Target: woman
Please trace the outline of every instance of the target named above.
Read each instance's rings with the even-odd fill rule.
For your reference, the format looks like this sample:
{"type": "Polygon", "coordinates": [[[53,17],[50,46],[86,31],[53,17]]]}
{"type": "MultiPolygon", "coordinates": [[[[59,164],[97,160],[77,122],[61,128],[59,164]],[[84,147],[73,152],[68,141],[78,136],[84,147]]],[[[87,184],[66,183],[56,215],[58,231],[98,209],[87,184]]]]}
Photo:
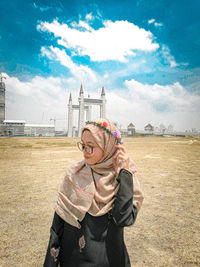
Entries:
{"type": "Polygon", "coordinates": [[[131,267],[130,262],[124,241],[124,227],[133,224],[143,201],[143,197],[137,177],[135,165],[127,154],[123,144],[119,130],[109,121],[105,119],[99,119],[91,122],[87,122],[82,131],[81,140],[78,144],[79,149],[83,152],[84,160],[72,166],[68,169],[58,195],[48,248],[44,264],[44,267],[50,267],[54,266],[69,267],[131,267]]]}

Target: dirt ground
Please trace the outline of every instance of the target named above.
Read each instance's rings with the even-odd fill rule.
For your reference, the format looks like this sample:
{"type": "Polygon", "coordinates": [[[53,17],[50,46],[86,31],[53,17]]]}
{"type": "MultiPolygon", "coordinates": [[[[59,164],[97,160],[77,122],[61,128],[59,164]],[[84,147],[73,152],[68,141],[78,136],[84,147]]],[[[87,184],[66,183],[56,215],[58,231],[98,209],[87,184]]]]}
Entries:
{"type": "MultiPolygon", "coordinates": [[[[125,138],[125,145],[130,155],[135,160],[139,173],[139,178],[145,197],[142,208],[134,225],[125,229],[125,238],[132,265],[137,267],[150,266],[156,267],[175,266],[200,266],[200,139],[196,138],[168,137],[146,137],[144,138],[125,138]]],[[[41,267],[43,262],[49,237],[49,229],[51,225],[54,205],[59,187],[68,165],[82,158],[81,152],[75,147],[78,139],[62,138],[0,138],[0,212],[1,216],[0,231],[0,267],[41,267]]]]}

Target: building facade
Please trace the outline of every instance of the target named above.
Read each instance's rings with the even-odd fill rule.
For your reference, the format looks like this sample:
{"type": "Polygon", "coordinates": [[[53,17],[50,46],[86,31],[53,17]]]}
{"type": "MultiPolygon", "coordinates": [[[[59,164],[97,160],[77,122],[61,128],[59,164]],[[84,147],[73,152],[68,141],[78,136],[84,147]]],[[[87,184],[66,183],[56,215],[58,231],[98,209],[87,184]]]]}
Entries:
{"type": "Polygon", "coordinates": [[[0,135],[3,136],[24,136],[25,121],[21,120],[4,120],[0,125],[0,135]]]}
{"type": "Polygon", "coordinates": [[[27,123],[23,120],[5,120],[5,106],[6,108],[5,97],[6,89],[5,84],[3,81],[3,77],[1,73],[0,75],[0,136],[55,136],[55,126],[53,125],[30,124],[25,124],[27,123]]]}
{"type": "Polygon", "coordinates": [[[4,78],[1,74],[0,76],[0,125],[5,119],[5,83],[3,82],[3,78],[4,78]]]}
{"type": "Polygon", "coordinates": [[[90,96],[87,98],[84,97],[84,93],[82,84],[81,84],[78,101],[80,103],[77,105],[73,105],[72,102],[72,97],[71,92],[69,97],[68,112],[68,132],[67,136],[70,137],[74,137],[74,132],[73,117],[73,113],[74,109],[79,111],[78,120],[78,132],[77,136],[81,137],[81,131],[84,125],[85,121],[85,111],[86,113],[86,120],[89,121],[91,120],[92,106],[92,105],[96,105],[100,106],[100,116],[101,118],[105,118],[106,114],[106,105],[105,90],[103,86],[102,88],[101,95],[101,99],[96,99],[90,98],[90,96]]]}
{"type": "Polygon", "coordinates": [[[148,132],[152,133],[154,130],[154,128],[149,122],[144,128],[145,131],[148,132]]]}
{"type": "Polygon", "coordinates": [[[25,136],[44,137],[51,137],[55,136],[55,127],[54,125],[50,125],[34,124],[25,124],[24,133],[25,136]]]}
{"type": "Polygon", "coordinates": [[[55,126],[53,125],[32,124],[26,124],[25,121],[21,120],[4,120],[3,123],[0,124],[0,136],[30,136],[37,137],[35,136],[42,137],[50,137],[55,136],[55,126]]]}
{"type": "Polygon", "coordinates": [[[128,136],[133,136],[135,133],[135,125],[131,122],[128,126],[127,130],[128,128],[128,136]]]}

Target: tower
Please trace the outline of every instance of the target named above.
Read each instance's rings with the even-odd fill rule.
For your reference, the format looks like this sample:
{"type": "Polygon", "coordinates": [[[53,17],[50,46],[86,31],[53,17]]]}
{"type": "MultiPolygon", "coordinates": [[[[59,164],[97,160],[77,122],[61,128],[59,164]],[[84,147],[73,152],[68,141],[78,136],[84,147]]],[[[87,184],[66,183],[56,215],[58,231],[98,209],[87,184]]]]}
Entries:
{"type": "Polygon", "coordinates": [[[68,111],[68,137],[72,137],[73,119],[73,115],[72,102],[72,97],[71,92],[69,98],[68,111]]]}
{"type": "Polygon", "coordinates": [[[3,77],[4,79],[6,78],[1,75],[3,74],[0,74],[0,124],[3,123],[4,119],[5,121],[5,83],[3,81],[3,77]]]}
{"type": "Polygon", "coordinates": [[[79,116],[78,131],[78,136],[81,136],[81,131],[84,125],[84,95],[83,88],[82,84],[81,84],[79,96],[78,100],[79,102],[79,116]]]}
{"type": "MultiPolygon", "coordinates": [[[[91,115],[92,107],[93,106],[89,105],[87,107],[86,115],[86,119],[87,121],[91,121],[91,115]]],[[[90,99],[90,95],[88,93],[88,99],[90,99]]]]}
{"type": "Polygon", "coordinates": [[[82,136],[81,135],[82,128],[84,127],[85,117],[85,111],[86,113],[86,120],[91,120],[92,110],[92,105],[96,105],[100,106],[100,117],[104,117],[105,119],[106,113],[106,109],[105,104],[106,106],[105,92],[104,87],[102,87],[101,98],[101,99],[90,98],[89,94],[87,98],[84,98],[84,93],[82,83],[81,85],[78,99],[79,103],[78,105],[73,105],[72,102],[72,97],[71,92],[69,97],[68,112],[68,137],[72,137],[76,135],[74,134],[73,119],[73,111],[77,110],[79,111],[78,122],[78,137],[82,136]]]}
{"type": "Polygon", "coordinates": [[[101,95],[102,103],[100,107],[100,116],[101,118],[105,118],[106,114],[106,105],[105,90],[103,85],[101,95]]]}

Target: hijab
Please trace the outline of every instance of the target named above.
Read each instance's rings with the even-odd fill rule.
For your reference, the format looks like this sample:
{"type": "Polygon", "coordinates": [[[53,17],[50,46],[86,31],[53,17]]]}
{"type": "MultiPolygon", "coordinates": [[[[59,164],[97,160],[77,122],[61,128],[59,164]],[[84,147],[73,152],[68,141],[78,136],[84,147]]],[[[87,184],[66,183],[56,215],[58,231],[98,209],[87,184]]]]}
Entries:
{"type": "MultiPolygon", "coordinates": [[[[108,120],[100,118],[92,122],[87,122],[82,131],[82,135],[85,130],[89,130],[96,143],[103,151],[103,156],[100,161],[93,165],[89,165],[85,160],[83,160],[69,167],[60,188],[55,208],[56,213],[64,220],[68,223],[78,228],[81,228],[79,222],[83,220],[87,212],[93,216],[101,216],[107,213],[111,210],[119,185],[116,179],[118,174],[116,173],[113,158],[117,151],[116,143],[122,143],[121,135],[120,132],[114,124],[108,120]]],[[[132,172],[134,181],[134,201],[137,208],[140,208],[143,198],[139,183],[136,175],[137,171],[134,163],[131,159],[129,169],[132,172]]]]}

